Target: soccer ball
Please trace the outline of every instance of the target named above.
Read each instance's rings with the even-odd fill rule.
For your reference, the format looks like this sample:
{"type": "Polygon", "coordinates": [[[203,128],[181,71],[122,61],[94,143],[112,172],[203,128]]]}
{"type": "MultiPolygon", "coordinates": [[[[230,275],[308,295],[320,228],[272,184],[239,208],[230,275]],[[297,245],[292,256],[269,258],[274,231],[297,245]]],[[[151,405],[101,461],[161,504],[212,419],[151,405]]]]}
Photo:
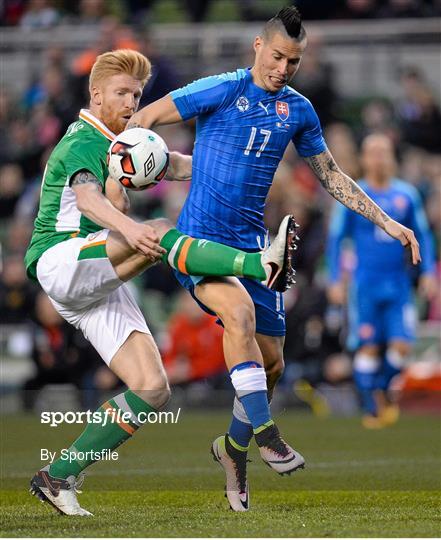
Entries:
{"type": "Polygon", "coordinates": [[[113,140],[108,150],[107,161],[110,176],[117,180],[126,188],[134,190],[141,190],[152,187],[159,183],[166,173],[169,162],[169,154],[168,149],[163,139],[153,131],[142,128],[133,128],[122,132],[113,140]]]}

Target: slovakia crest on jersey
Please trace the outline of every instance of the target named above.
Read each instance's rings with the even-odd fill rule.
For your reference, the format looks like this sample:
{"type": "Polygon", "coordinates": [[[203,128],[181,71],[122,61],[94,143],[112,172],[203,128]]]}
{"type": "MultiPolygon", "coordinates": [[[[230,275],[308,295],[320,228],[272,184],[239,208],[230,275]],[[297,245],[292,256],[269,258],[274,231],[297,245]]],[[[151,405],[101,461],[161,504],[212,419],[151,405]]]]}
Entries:
{"type": "Polygon", "coordinates": [[[237,98],[236,105],[240,112],[244,112],[248,110],[249,108],[249,103],[248,99],[244,96],[240,96],[238,99],[237,98]]]}
{"type": "Polygon", "coordinates": [[[289,115],[289,106],[287,102],[277,101],[276,102],[276,112],[281,121],[284,122],[288,119],[289,115]]]}

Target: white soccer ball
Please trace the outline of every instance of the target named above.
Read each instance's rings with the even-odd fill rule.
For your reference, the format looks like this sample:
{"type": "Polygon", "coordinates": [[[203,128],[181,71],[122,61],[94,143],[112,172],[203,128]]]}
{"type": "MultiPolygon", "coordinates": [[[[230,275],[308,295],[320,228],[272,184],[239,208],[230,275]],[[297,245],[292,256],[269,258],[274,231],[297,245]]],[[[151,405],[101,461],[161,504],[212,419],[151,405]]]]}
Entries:
{"type": "Polygon", "coordinates": [[[131,128],[119,134],[112,142],[109,148],[107,157],[109,174],[126,188],[134,190],[141,190],[152,187],[159,183],[166,173],[169,162],[169,154],[167,146],[163,139],[156,133],[150,130],[142,128],[131,128]]]}

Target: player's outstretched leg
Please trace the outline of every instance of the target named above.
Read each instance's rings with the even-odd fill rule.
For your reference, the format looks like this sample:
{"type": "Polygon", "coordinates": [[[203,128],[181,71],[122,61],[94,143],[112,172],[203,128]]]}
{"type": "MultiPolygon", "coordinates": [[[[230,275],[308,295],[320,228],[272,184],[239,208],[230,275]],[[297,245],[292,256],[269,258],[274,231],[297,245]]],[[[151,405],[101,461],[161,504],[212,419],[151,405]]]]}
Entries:
{"type": "Polygon", "coordinates": [[[211,450],[214,460],[218,462],[224,469],[226,476],[225,494],[233,511],[243,512],[249,510],[249,490],[246,473],[247,455],[248,448],[239,447],[227,434],[216,438],[212,445],[211,450]]]}
{"type": "MultiPolygon", "coordinates": [[[[183,234],[176,229],[169,229],[162,237],[160,244],[167,252],[162,259],[173,268],[185,274],[197,276],[231,276],[242,277],[259,280],[271,289],[282,292],[291,286],[294,282],[295,273],[292,262],[292,254],[297,247],[295,242],[298,238],[296,232],[298,226],[292,216],[286,216],[281,223],[278,234],[271,245],[260,253],[249,253],[215,242],[204,239],[196,239],[183,234]]],[[[155,227],[155,221],[149,222],[155,227]]]]}
{"type": "Polygon", "coordinates": [[[81,507],[76,497],[76,493],[80,493],[79,488],[82,484],[84,477],[84,473],[78,475],[78,477],[71,475],[64,479],[52,477],[49,472],[49,464],[35,474],[30,483],[30,493],[38,497],[43,502],[47,502],[51,505],[61,514],[66,515],[93,516],[93,514],[81,507]]]}

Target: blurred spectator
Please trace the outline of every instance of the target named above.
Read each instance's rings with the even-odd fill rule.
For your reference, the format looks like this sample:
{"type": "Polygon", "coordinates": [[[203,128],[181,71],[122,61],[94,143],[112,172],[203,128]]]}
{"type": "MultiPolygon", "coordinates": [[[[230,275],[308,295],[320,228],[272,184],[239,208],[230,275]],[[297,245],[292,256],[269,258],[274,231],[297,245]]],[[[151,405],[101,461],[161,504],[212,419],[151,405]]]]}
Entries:
{"type": "Polygon", "coordinates": [[[25,9],[26,0],[5,0],[0,3],[0,25],[18,25],[25,9]]]}
{"type": "Polygon", "coordinates": [[[414,68],[406,68],[401,74],[400,79],[403,95],[397,106],[397,114],[402,134],[403,141],[407,143],[424,149],[430,152],[441,152],[441,138],[439,132],[439,128],[441,124],[441,113],[439,107],[436,103],[433,95],[427,85],[418,69],[414,68]]]}
{"type": "Polygon", "coordinates": [[[57,24],[59,21],[59,14],[52,4],[49,0],[29,0],[25,11],[20,20],[20,26],[29,30],[42,29],[46,29],[57,24]]]}
{"type": "Polygon", "coordinates": [[[335,353],[341,352],[342,348],[338,338],[341,328],[342,320],[335,321],[326,316],[328,304],[324,288],[320,287],[315,283],[311,283],[301,274],[296,277],[297,285],[285,293],[286,325],[285,356],[286,368],[285,383],[291,384],[298,379],[306,379],[310,384],[314,385],[323,380],[323,364],[328,356],[335,353]]]}
{"type": "Polygon", "coordinates": [[[325,126],[336,119],[335,114],[337,95],[334,83],[334,76],[331,64],[326,61],[321,37],[316,34],[308,33],[308,46],[302,61],[301,67],[294,80],[293,87],[308,98],[312,103],[320,119],[322,126],[325,126]]]}
{"type": "Polygon", "coordinates": [[[385,134],[397,144],[399,141],[399,132],[396,125],[393,108],[387,100],[383,99],[371,99],[363,107],[361,111],[361,117],[362,125],[358,134],[357,137],[358,142],[371,133],[380,132],[385,134]]]}
{"type": "Polygon", "coordinates": [[[388,0],[386,5],[380,8],[378,15],[383,18],[406,18],[425,17],[434,15],[434,11],[424,2],[420,0],[388,0]]]}
{"type": "Polygon", "coordinates": [[[340,15],[343,18],[363,19],[367,19],[376,18],[378,11],[378,4],[377,0],[346,0],[345,5],[340,15]]]}
{"type": "Polygon", "coordinates": [[[101,19],[99,24],[97,40],[89,47],[80,54],[74,58],[71,68],[72,79],[72,93],[76,96],[75,107],[78,109],[87,105],[89,101],[88,82],[88,78],[92,67],[98,55],[111,50],[122,48],[140,50],[140,45],[134,34],[133,30],[129,27],[121,25],[116,17],[106,16],[101,19]]]}
{"type": "Polygon", "coordinates": [[[152,67],[151,77],[144,88],[139,107],[143,107],[159,99],[182,85],[181,77],[172,63],[169,59],[159,54],[154,44],[154,39],[148,36],[144,36],[140,44],[140,51],[150,60],[152,67]]]}
{"type": "Polygon", "coordinates": [[[360,173],[360,168],[358,155],[358,151],[354,136],[349,126],[343,123],[336,123],[329,125],[325,132],[327,144],[336,161],[344,172],[352,178],[358,178],[360,173]]]}
{"type": "Polygon", "coordinates": [[[33,228],[33,224],[28,220],[15,217],[11,222],[7,230],[7,234],[4,240],[5,253],[15,253],[24,254],[30,240],[33,228]]]}
{"type": "Polygon", "coordinates": [[[34,306],[35,290],[35,286],[26,278],[22,254],[12,254],[6,256],[3,261],[3,267],[0,279],[0,324],[20,324],[29,320],[34,306]]]}
{"type": "Polygon", "coordinates": [[[23,172],[20,166],[16,164],[11,163],[0,167],[0,219],[11,217],[13,215],[15,207],[24,189],[24,181],[23,172]]]}
{"type": "Polygon", "coordinates": [[[176,313],[171,317],[168,328],[168,343],[163,354],[163,361],[171,384],[182,384],[204,379],[210,379],[226,373],[222,346],[223,332],[222,328],[216,324],[216,319],[203,311],[187,291],[180,291],[176,313]]]}

